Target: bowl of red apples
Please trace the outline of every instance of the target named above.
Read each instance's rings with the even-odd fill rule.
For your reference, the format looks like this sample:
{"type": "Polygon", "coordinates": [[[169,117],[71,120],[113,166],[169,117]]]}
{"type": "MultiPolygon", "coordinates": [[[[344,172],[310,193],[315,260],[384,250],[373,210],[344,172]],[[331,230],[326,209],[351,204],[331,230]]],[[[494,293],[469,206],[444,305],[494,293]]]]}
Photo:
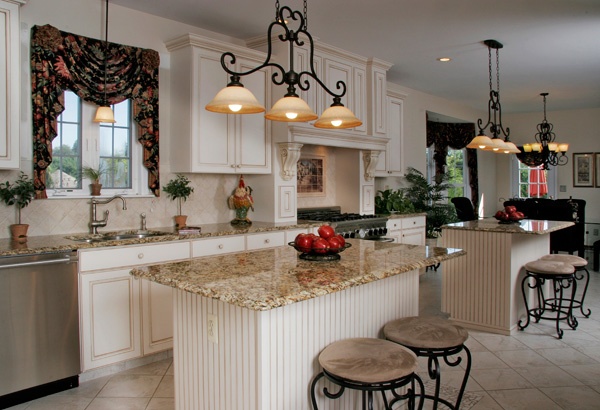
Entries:
{"type": "Polygon", "coordinates": [[[352,245],[346,242],[342,235],[336,234],[333,228],[328,225],[321,225],[317,231],[318,235],[313,233],[304,233],[298,234],[293,242],[289,242],[288,245],[293,247],[300,253],[299,257],[302,259],[316,261],[331,261],[340,259],[340,253],[352,245]]]}
{"type": "Polygon", "coordinates": [[[526,217],[522,212],[518,211],[516,207],[509,205],[510,206],[505,206],[504,210],[499,210],[494,216],[499,222],[501,224],[520,223],[518,222],[526,217]]]}

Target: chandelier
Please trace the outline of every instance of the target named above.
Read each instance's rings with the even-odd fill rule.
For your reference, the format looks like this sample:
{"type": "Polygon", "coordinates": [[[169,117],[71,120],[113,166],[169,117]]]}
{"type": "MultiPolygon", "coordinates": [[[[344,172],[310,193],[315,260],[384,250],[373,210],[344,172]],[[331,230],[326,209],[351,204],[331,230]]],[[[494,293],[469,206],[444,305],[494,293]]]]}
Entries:
{"type": "Polygon", "coordinates": [[[270,78],[275,85],[287,85],[287,93],[273,105],[271,109],[265,114],[265,118],[273,121],[296,122],[303,122],[315,120],[319,117],[297,94],[297,88],[306,92],[310,87],[309,78],[311,78],[333,98],[333,102],[313,125],[319,128],[349,128],[359,126],[363,123],[347,108],[340,102],[346,93],[346,84],[342,81],[336,81],[336,92],[329,89],[317,76],[314,66],[314,46],[312,37],[307,30],[307,0],[304,0],[303,14],[299,11],[293,11],[287,6],[280,7],[279,0],[275,2],[275,19],[269,26],[267,31],[268,47],[266,60],[260,65],[250,70],[242,72],[235,72],[227,66],[235,64],[236,58],[232,52],[226,52],[221,55],[221,66],[230,76],[230,81],[225,88],[218,92],[212,101],[206,105],[205,109],[212,112],[231,114],[248,114],[264,112],[266,108],[261,105],[253,94],[242,85],[240,78],[266,67],[271,67],[275,70],[270,78]],[[283,33],[276,36],[281,42],[289,42],[289,66],[287,72],[281,65],[271,61],[272,33],[275,27],[283,29],[283,33]],[[306,38],[310,54],[308,70],[299,72],[294,71],[294,46],[304,46],[306,38]],[[297,21],[297,26],[289,27],[297,21]]]}
{"type": "Polygon", "coordinates": [[[529,158],[527,164],[532,163],[536,166],[542,166],[542,169],[548,170],[550,166],[556,166],[565,165],[568,161],[566,154],[570,144],[555,142],[556,137],[553,131],[553,125],[547,121],[546,114],[546,97],[550,94],[546,93],[539,94],[543,97],[544,117],[543,121],[537,125],[537,131],[534,143],[528,143],[523,145],[523,150],[529,158]]]}
{"type": "Polygon", "coordinates": [[[108,49],[109,51],[108,42],[108,12],[109,0],[106,0],[105,32],[104,51],[104,59],[103,63],[104,67],[104,94],[103,105],[98,107],[95,117],[93,121],[94,122],[111,123],[115,123],[114,114],[108,102],[107,97],[107,67],[108,49]]]}
{"type": "Polygon", "coordinates": [[[509,128],[504,128],[502,124],[502,119],[499,84],[500,83],[499,70],[499,49],[503,48],[503,44],[495,40],[490,39],[483,42],[488,48],[489,95],[488,110],[488,120],[484,126],[481,118],[477,122],[479,130],[478,134],[467,146],[467,148],[478,148],[482,150],[503,153],[516,153],[521,152],[514,143],[510,142],[509,137],[510,132],[509,128]],[[492,49],[496,49],[496,90],[493,89],[492,82],[492,49]],[[484,131],[489,127],[492,138],[488,137],[484,131]]]}

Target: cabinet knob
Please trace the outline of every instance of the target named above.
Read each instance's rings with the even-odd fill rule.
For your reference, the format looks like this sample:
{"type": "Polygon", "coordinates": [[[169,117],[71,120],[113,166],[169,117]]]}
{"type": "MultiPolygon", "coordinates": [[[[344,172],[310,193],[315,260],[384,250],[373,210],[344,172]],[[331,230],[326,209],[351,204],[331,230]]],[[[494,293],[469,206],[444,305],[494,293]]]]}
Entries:
{"type": "Polygon", "coordinates": [[[144,258],[144,254],[142,253],[140,253],[137,255],[138,259],[142,259],[144,258]]]}
{"type": "Polygon", "coordinates": [[[265,239],[264,242],[265,244],[269,244],[270,243],[270,239],[265,239]]]}
{"type": "Polygon", "coordinates": [[[223,249],[224,247],[224,245],[223,244],[219,244],[218,247],[219,249],[223,249]]]}
{"type": "Polygon", "coordinates": [[[232,168],[236,168],[236,165],[234,164],[231,165],[232,168]]]}
{"type": "Polygon", "coordinates": [[[241,168],[241,164],[239,164],[235,166],[238,168],[241,168]]]}

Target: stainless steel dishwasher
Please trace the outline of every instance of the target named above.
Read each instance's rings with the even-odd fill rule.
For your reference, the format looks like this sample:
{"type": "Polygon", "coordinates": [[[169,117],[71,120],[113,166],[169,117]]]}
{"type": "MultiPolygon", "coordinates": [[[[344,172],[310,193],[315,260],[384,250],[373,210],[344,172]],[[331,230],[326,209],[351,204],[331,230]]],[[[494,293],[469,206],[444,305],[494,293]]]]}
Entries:
{"type": "Polygon", "coordinates": [[[2,409],[59,391],[78,386],[78,377],[80,370],[77,261],[77,252],[67,252],[20,256],[0,257],[0,408],[2,409]]]}

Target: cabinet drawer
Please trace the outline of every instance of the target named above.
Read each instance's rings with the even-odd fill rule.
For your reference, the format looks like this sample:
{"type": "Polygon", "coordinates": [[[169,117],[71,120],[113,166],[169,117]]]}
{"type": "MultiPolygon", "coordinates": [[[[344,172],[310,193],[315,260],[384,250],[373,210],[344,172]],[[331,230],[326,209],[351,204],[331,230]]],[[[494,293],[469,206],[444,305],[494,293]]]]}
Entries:
{"type": "Polygon", "coordinates": [[[121,247],[107,248],[100,250],[84,250],[80,252],[80,271],[98,270],[157,263],[182,259],[186,259],[190,257],[189,242],[183,242],[169,243],[150,245],[129,246],[121,247]]]}
{"type": "Polygon", "coordinates": [[[272,232],[260,234],[254,234],[246,236],[246,249],[249,250],[263,249],[272,247],[283,246],[285,242],[285,234],[282,230],[277,232],[272,232]]]}
{"type": "Polygon", "coordinates": [[[245,250],[245,243],[244,236],[230,236],[215,238],[198,240],[192,242],[192,257],[196,257],[243,251],[245,250]]]}
{"type": "Polygon", "coordinates": [[[402,228],[402,219],[389,219],[387,222],[386,226],[389,232],[390,231],[394,231],[401,230],[402,228]]]}
{"type": "Polygon", "coordinates": [[[404,218],[400,219],[402,225],[402,229],[409,229],[419,227],[423,227],[426,225],[424,216],[419,216],[417,217],[412,217],[404,218]]]}

